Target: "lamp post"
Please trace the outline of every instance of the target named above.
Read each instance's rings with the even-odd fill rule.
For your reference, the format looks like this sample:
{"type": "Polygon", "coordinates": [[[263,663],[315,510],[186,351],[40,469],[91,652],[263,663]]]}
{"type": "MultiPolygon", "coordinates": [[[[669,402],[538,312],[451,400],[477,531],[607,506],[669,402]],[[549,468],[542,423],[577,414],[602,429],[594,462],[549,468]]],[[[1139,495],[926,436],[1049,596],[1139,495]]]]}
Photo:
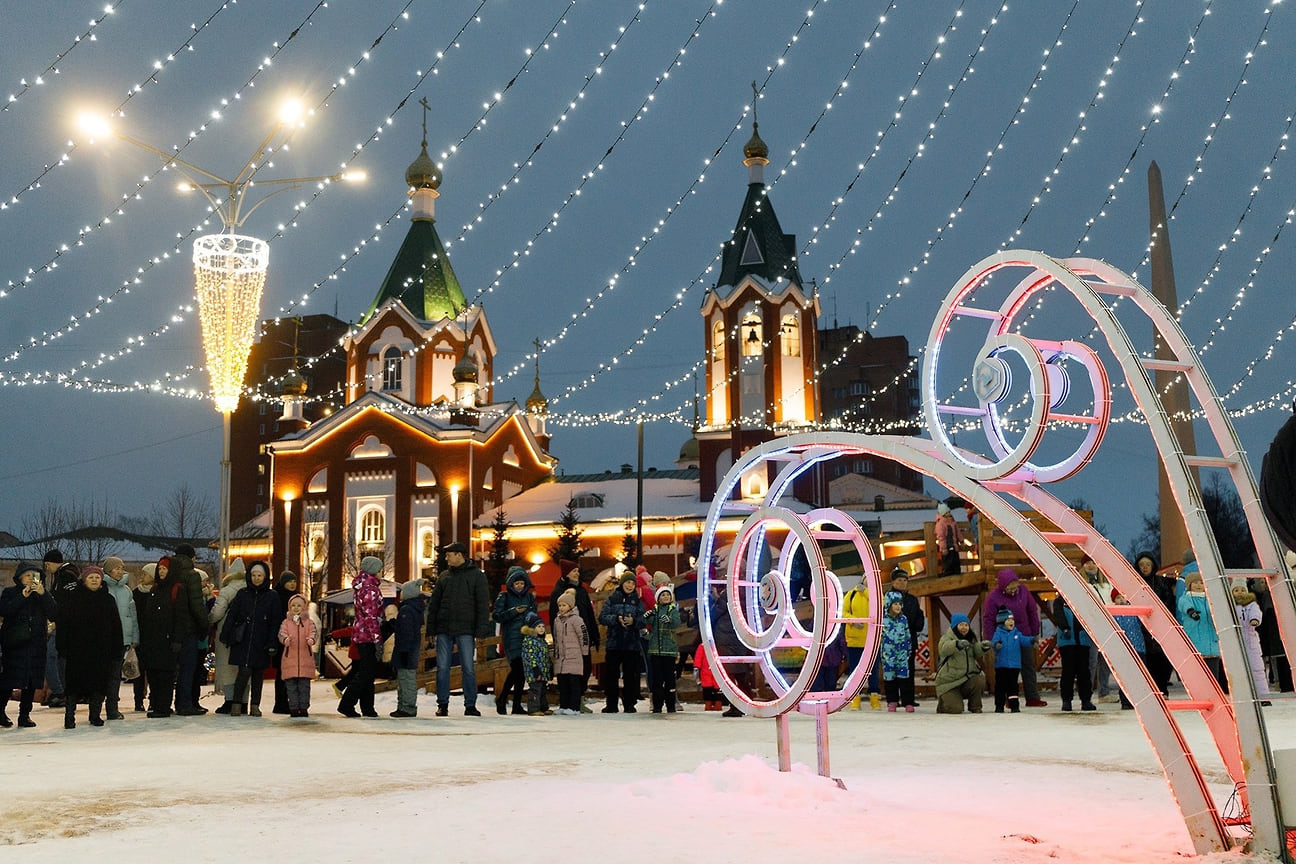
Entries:
{"type": "Polygon", "coordinates": [[[100,119],[83,117],[82,124],[92,135],[110,135],[162,158],[163,170],[175,169],[186,178],[181,191],[199,191],[223,223],[224,233],[201,236],[194,243],[195,288],[213,402],[223,421],[223,444],[221,461],[218,568],[223,578],[228,555],[229,531],[231,416],[237,406],[256,329],[268,260],[268,244],[258,238],[237,233],[249,216],[270,198],[308,183],[364,179],[359,172],[343,172],[327,175],[254,181],[255,174],[267,164],[263,156],[285,125],[295,124],[302,110],[296,101],[286,104],[276,123],[232,179],[227,179],[140,140],[113,129],[100,119]],[[273,187],[256,201],[248,201],[254,187],[273,187]]]}

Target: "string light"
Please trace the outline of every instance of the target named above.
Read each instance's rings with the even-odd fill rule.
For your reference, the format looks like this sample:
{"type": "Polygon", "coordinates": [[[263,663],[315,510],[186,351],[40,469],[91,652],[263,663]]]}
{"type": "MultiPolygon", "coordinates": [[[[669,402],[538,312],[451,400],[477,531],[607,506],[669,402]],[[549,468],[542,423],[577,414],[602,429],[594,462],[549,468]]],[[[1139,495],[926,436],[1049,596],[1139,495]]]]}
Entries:
{"type": "Polygon", "coordinates": [[[45,85],[45,76],[60,74],[59,66],[82,42],[93,42],[98,40],[94,30],[114,13],[124,0],[114,0],[107,4],[99,17],[91,20],[87,29],[78,36],[74,38],[72,44],[58,53],[53,61],[47,65],[43,72],[30,78],[20,78],[18,90],[9,94],[6,101],[0,108],[0,113],[6,112],[34,86],[45,85]]]}

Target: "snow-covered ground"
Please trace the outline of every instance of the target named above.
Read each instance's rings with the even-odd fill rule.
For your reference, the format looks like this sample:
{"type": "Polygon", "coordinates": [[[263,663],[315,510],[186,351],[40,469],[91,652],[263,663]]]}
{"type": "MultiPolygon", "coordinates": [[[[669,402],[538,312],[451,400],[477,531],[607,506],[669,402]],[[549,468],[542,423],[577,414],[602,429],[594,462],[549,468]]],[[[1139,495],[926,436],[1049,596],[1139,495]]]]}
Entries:
{"type": "MultiPolygon", "coordinates": [[[[379,719],[353,720],[338,716],[328,682],[315,684],[311,719],[206,717],[150,720],[137,713],[97,730],[82,719],[72,732],[61,729],[61,711],[38,709],[38,729],[0,729],[0,842],[3,862],[219,862],[502,861],[589,862],[737,861],[869,862],[1128,862],[1140,864],[1180,861],[1194,853],[1166,783],[1133,713],[1105,703],[1096,714],[1062,714],[1052,705],[1020,714],[937,716],[929,698],[914,715],[845,711],[830,718],[832,772],[847,789],[816,775],[812,719],[792,720],[793,773],[777,773],[774,720],[722,717],[693,703],[677,715],[497,716],[489,694],[479,700],[482,718],[465,718],[457,696],[446,719],[431,716],[435,700],[422,695],[418,719],[393,720],[394,693],[378,694],[379,719]]],[[[1273,747],[1296,746],[1296,701],[1278,700],[1266,712],[1273,747]]],[[[1230,783],[1217,761],[1198,748],[1215,793],[1227,797],[1230,783]]],[[[1203,727],[1189,723],[1187,733],[1194,746],[1207,740],[1203,727]]],[[[1198,859],[1216,864],[1241,860],[1233,853],[1198,859]]]]}

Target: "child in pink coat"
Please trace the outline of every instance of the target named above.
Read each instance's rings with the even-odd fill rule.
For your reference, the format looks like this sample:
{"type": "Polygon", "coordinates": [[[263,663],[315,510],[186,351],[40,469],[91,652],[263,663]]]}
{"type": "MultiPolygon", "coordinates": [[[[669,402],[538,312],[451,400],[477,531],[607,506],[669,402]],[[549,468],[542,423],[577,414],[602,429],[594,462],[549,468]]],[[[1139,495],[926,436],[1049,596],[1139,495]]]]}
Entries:
{"type": "Polygon", "coordinates": [[[310,703],[310,683],[315,673],[314,650],[318,637],[314,624],[307,613],[307,604],[302,594],[295,594],[289,599],[287,614],[279,629],[278,639],[284,645],[282,661],[281,674],[286,689],[290,717],[307,717],[310,703]]]}

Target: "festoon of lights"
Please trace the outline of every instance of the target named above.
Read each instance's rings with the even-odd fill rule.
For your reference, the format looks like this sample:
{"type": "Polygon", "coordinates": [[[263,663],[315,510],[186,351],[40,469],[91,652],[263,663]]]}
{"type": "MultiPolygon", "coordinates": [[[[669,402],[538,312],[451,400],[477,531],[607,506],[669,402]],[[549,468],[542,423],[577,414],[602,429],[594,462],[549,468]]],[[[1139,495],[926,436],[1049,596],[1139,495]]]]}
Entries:
{"type": "MultiPolygon", "coordinates": [[[[192,50],[196,39],[229,4],[221,4],[201,25],[192,27],[189,35],[178,48],[167,54],[163,60],[153,60],[148,75],[129,89],[126,96],[111,112],[111,116],[124,116],[125,108],[146,84],[157,82],[159,72],[165,69],[178,57],[192,50]]],[[[82,228],[77,240],[70,246],[66,241],[58,247],[54,256],[39,267],[29,269],[26,277],[17,282],[9,280],[8,293],[25,286],[34,278],[53,270],[62,255],[82,245],[86,236],[110,224],[112,215],[121,213],[120,206],[93,224],[82,228]]],[[[230,96],[219,101],[222,107],[241,99],[243,92],[253,87],[258,76],[272,64],[274,59],[310,22],[315,13],[322,7],[316,6],[283,41],[274,43],[274,52],[263,60],[245,82],[230,96]]],[[[66,150],[21,191],[26,191],[40,186],[45,176],[69,161],[77,146],[75,141],[69,141],[66,150]]],[[[223,113],[218,107],[209,110],[208,119],[195,130],[189,132],[185,142],[173,151],[179,154],[208,129],[211,122],[221,119],[223,113]]],[[[133,191],[119,196],[123,204],[135,197],[154,177],[148,176],[138,183],[133,191]]],[[[132,281],[128,281],[111,296],[128,292],[132,281]]],[[[156,255],[140,272],[147,272],[159,259],[156,255]]],[[[63,335],[63,331],[56,331],[46,342],[63,335]]],[[[11,203],[17,203],[19,192],[11,198],[11,203]]],[[[0,289],[0,298],[5,297],[7,292],[0,289]]],[[[0,210],[6,209],[4,204],[0,204],[0,210]]],[[[138,284],[138,277],[133,281],[138,284]]]]}
{"type": "MultiPolygon", "coordinates": [[[[101,311],[103,307],[111,303],[117,295],[130,293],[130,288],[141,283],[143,275],[154,266],[179,251],[187,239],[210,224],[210,219],[205,219],[186,234],[179,237],[176,244],[167,252],[150,257],[147,264],[139,269],[135,277],[125,281],[121,287],[105,297],[101,296],[95,306],[80,316],[73,316],[70,324],[52,333],[43,334],[40,339],[32,338],[2,360],[11,361],[28,348],[46,345],[79,326],[82,321],[101,311]]],[[[191,131],[182,145],[172,150],[177,155],[190,145],[208,128],[210,120],[220,119],[223,115],[223,108],[241,99],[244,90],[254,86],[256,78],[272,64],[275,58],[291,39],[296,38],[302,27],[308,24],[319,7],[315,7],[284,42],[276,42],[274,53],[262,60],[249,78],[231,96],[220,99],[220,108],[211,108],[209,121],[201,125],[197,131],[191,131]]],[[[193,308],[181,305],[178,313],[146,334],[127,338],[126,346],[111,353],[101,353],[95,362],[82,361],[79,365],[63,373],[46,373],[44,377],[55,380],[76,374],[79,370],[98,367],[132,352],[134,348],[140,347],[150,339],[165,334],[173,324],[181,323],[193,308]]],[[[408,13],[403,11],[390,21],[384,30],[372,44],[376,47],[388,33],[395,29],[397,20],[409,18],[408,13]]],[[[331,95],[339,87],[345,85],[347,78],[343,77],[335,82],[318,104],[317,111],[327,107],[331,95]]],[[[138,196],[138,192],[153,179],[155,175],[149,175],[137,183],[134,192],[123,196],[123,202],[138,196]]],[[[138,84],[114,112],[114,116],[121,116],[122,109],[139,89],[138,84]]],[[[356,66],[370,57],[371,51],[364,51],[360,59],[349,68],[349,75],[354,78],[356,66]]],[[[219,9],[201,26],[196,28],[186,44],[207,26],[219,11],[219,9]]],[[[57,257],[33,273],[43,272],[56,266],[57,257]]],[[[358,147],[343,165],[343,171],[353,161],[360,151],[358,147]]],[[[81,245],[85,236],[93,229],[86,227],[82,231],[76,245],[81,245]]],[[[155,61],[152,78],[156,78],[157,70],[163,68],[161,61],[155,61]]],[[[110,217],[106,216],[101,219],[96,228],[109,223],[110,217]]],[[[267,241],[272,242],[285,228],[280,223],[279,231],[267,241]]],[[[10,383],[8,379],[0,372],[0,385],[10,383]]],[[[175,57],[168,54],[168,62],[175,57]]],[[[298,210],[304,209],[304,204],[299,206],[298,210]]],[[[114,212],[121,214],[120,208],[114,212]]]]}
{"type": "Polygon", "coordinates": [[[59,66],[81,43],[97,41],[96,28],[114,13],[124,0],[114,0],[106,5],[98,18],[91,19],[87,29],[74,38],[71,45],[60,51],[41,73],[32,76],[30,81],[26,76],[19,79],[19,90],[9,93],[4,105],[0,106],[0,113],[6,112],[31,89],[46,84],[45,76],[60,74],[59,66]]]}
{"type": "Polygon", "coordinates": [[[300,122],[301,104],[293,99],[283,106],[278,120],[230,180],[113,128],[100,118],[86,117],[81,121],[93,137],[109,135],[162,158],[165,168],[175,170],[186,179],[181,190],[199,192],[224,224],[225,233],[201,236],[194,243],[195,288],[213,402],[223,421],[219,553],[218,566],[223,577],[229,541],[230,453],[231,414],[236,409],[249,355],[258,324],[260,299],[268,265],[268,244],[257,237],[236,233],[256,210],[273,197],[308,183],[331,183],[360,177],[356,175],[337,174],[255,181],[256,174],[270,163],[266,156],[272,142],[286,126],[294,129],[300,122]],[[249,197],[254,186],[271,188],[254,202],[249,197]]]}
{"type": "MultiPolygon", "coordinates": [[[[1203,173],[1206,153],[1224,124],[1233,118],[1229,108],[1247,82],[1247,73],[1258,52],[1268,44],[1266,37],[1272,20],[1273,3],[1263,11],[1263,23],[1251,49],[1244,54],[1240,73],[1214,121],[1209,123],[1200,151],[1193,161],[1194,169],[1187,176],[1168,212],[1172,214],[1186,196],[1197,174],[1203,173]]],[[[1176,317],[1180,319],[1196,297],[1202,294],[1221,270],[1224,253],[1236,244],[1244,220],[1253,207],[1265,181],[1271,178],[1273,166],[1285,150],[1293,120],[1289,115],[1266,166],[1262,169],[1260,182],[1251,187],[1247,201],[1226,241],[1220,244],[1207,275],[1177,308],[1176,317]]],[[[1161,98],[1154,103],[1151,120],[1141,128],[1139,140],[1116,181],[1109,185],[1109,194],[1099,208],[1099,217],[1114,198],[1117,186],[1123,182],[1131,163],[1143,146],[1148,130],[1157,123],[1175,82],[1195,51],[1196,36],[1206,18],[1210,15],[1210,2],[1188,36],[1188,43],[1176,69],[1170,74],[1161,98]]],[[[1227,313],[1217,319],[1205,342],[1197,348],[1199,355],[1207,353],[1213,345],[1215,336],[1244,300],[1247,288],[1253,286],[1257,275],[1272,248],[1272,244],[1263,249],[1243,288],[1235,293],[1233,302],[1227,313]]],[[[1136,275],[1150,261],[1151,251],[1158,238],[1154,235],[1146,246],[1142,260],[1132,272],[1136,275]]],[[[1254,360],[1245,374],[1220,397],[1226,400],[1235,394],[1254,368],[1254,360]]],[[[1163,388],[1162,395],[1182,383],[1182,376],[1176,375],[1163,388]]],[[[1138,420],[1138,411],[1131,411],[1116,421],[1138,420]]],[[[1096,325],[1084,338],[1093,339],[1099,333],[1096,325]]],[[[1088,233],[1076,245],[1075,253],[1080,253],[1088,233]]],[[[1086,233],[1096,220],[1096,215],[1086,222],[1086,233]]],[[[1284,228],[1281,223],[1273,236],[1275,241],[1284,228]]],[[[1271,354],[1272,342],[1260,355],[1271,354]]]]}

